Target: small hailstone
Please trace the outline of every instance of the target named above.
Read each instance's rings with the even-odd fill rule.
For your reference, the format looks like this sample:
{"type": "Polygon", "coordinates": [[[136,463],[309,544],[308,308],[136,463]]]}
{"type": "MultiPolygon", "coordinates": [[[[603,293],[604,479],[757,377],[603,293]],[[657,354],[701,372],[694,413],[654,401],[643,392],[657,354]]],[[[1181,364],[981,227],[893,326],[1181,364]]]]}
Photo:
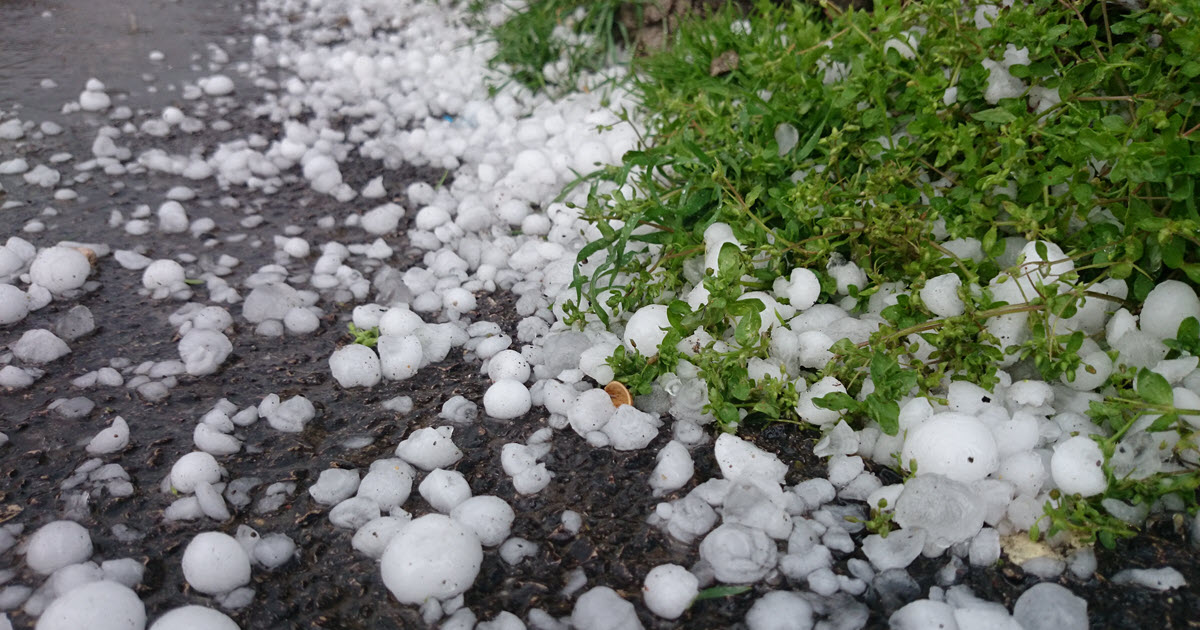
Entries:
{"type": "MultiPolygon", "coordinates": [[[[422,366],[424,355],[421,340],[414,335],[394,336],[386,333],[377,340],[377,349],[380,356],[382,376],[390,380],[404,380],[410,378],[416,374],[422,366]]],[[[382,333],[387,314],[380,323],[382,333]]]]}
{"type": "Polygon", "coordinates": [[[489,378],[494,381],[498,381],[502,379],[511,379],[523,383],[529,379],[531,372],[531,367],[529,363],[521,353],[514,350],[503,350],[489,359],[487,371],[489,378]]]}
{"type": "Polygon", "coordinates": [[[307,398],[297,395],[282,402],[270,413],[266,415],[267,421],[273,429],[284,432],[297,433],[302,432],[305,426],[315,415],[315,407],[307,398]]]}
{"type": "Polygon", "coordinates": [[[192,588],[202,593],[213,595],[224,594],[249,583],[251,573],[250,558],[240,543],[229,535],[217,532],[204,532],[194,537],[185,549],[182,561],[182,567],[184,578],[192,588]]]}
{"type": "Polygon", "coordinates": [[[48,575],[63,567],[85,561],[92,555],[93,547],[88,530],[81,525],[72,521],[60,520],[46,524],[33,533],[26,547],[25,558],[27,567],[40,574],[48,575]]]}
{"type": "Polygon", "coordinates": [[[1056,486],[1067,495],[1078,493],[1085,497],[1096,495],[1106,490],[1108,486],[1103,467],[1104,457],[1099,445],[1089,437],[1080,435],[1069,439],[1055,446],[1051,461],[1051,474],[1056,486]]]}
{"type": "Polygon", "coordinates": [[[17,341],[10,346],[13,356],[25,363],[39,365],[52,362],[72,352],[67,344],[47,329],[32,329],[26,331],[17,341]]]}
{"type": "Polygon", "coordinates": [[[236,622],[222,612],[199,605],[188,605],[173,609],[162,615],[150,626],[148,630],[241,630],[236,622]]]}
{"type": "Polygon", "coordinates": [[[961,278],[954,273],[947,273],[928,280],[920,292],[920,298],[929,310],[939,317],[953,317],[961,315],[966,311],[962,299],[958,296],[958,290],[961,285],[961,278]]]}
{"type": "Polygon", "coordinates": [[[365,524],[356,531],[351,542],[353,548],[363,554],[374,559],[380,558],[393,537],[403,529],[410,521],[408,517],[388,516],[381,516],[365,524]]]}
{"type": "Polygon", "coordinates": [[[380,507],[373,501],[364,497],[350,497],[340,502],[329,511],[329,521],[336,527],[356,530],[372,520],[379,518],[381,514],[380,507]]]}
{"type": "Polygon", "coordinates": [[[955,617],[955,608],[945,602],[922,599],[907,604],[892,614],[888,621],[890,627],[894,630],[926,630],[930,628],[955,628],[959,627],[955,617]]]}
{"type": "Polygon", "coordinates": [[[529,391],[522,382],[512,379],[505,378],[497,381],[489,387],[484,396],[483,402],[486,413],[493,418],[502,419],[511,419],[519,417],[529,411],[532,405],[529,391]]]}
{"type": "Polygon", "coordinates": [[[360,483],[358,471],[354,469],[343,469],[331,468],[321,472],[316,483],[310,487],[308,491],[311,497],[318,503],[324,505],[334,505],[354,495],[358,489],[360,483]]]}
{"type": "Polygon", "coordinates": [[[815,400],[833,393],[846,393],[846,387],[834,377],[824,377],[809,387],[799,395],[796,410],[802,419],[814,425],[821,426],[837,422],[843,414],[836,410],[823,408],[816,405],[815,400]]]}
{"type": "Polygon", "coordinates": [[[1115,574],[1111,581],[1116,584],[1127,584],[1140,586],[1160,591],[1164,591],[1182,588],[1187,585],[1185,577],[1177,570],[1171,567],[1165,567],[1156,569],[1126,569],[1115,574]]]}
{"type": "Polygon", "coordinates": [[[478,574],[483,558],[482,547],[475,535],[449,517],[438,514],[430,514],[413,520],[391,539],[381,558],[382,578],[388,589],[399,602],[407,604],[419,604],[432,597],[445,600],[464,593],[472,584],[478,574]]]}
{"type": "Polygon", "coordinates": [[[188,374],[194,376],[202,376],[215,373],[228,357],[233,349],[232,344],[224,334],[215,330],[193,329],[181,338],[178,347],[179,356],[184,362],[188,374]]]}
{"type": "Polygon", "coordinates": [[[379,383],[382,377],[380,360],[375,351],[368,347],[360,344],[351,344],[337,350],[330,356],[329,363],[332,374],[340,386],[347,388],[352,387],[371,387],[379,383]]]}
{"type": "Polygon", "coordinates": [[[452,441],[453,428],[444,426],[435,428],[431,427],[417,430],[397,446],[396,455],[407,462],[423,470],[429,471],[438,468],[445,468],[460,460],[463,454],[452,441]]]}
{"type": "Polygon", "coordinates": [[[867,275],[855,262],[837,259],[831,259],[827,267],[827,273],[835,280],[838,294],[848,295],[850,286],[854,286],[859,290],[866,289],[867,275]]]}
{"type": "Polygon", "coordinates": [[[940,414],[912,429],[905,440],[901,457],[902,465],[906,467],[910,461],[915,461],[920,474],[933,473],[944,475],[958,481],[969,482],[985,478],[999,468],[999,451],[992,432],[987,425],[973,417],[953,412],[940,414]]]}
{"type": "Polygon", "coordinates": [[[0,283],[0,326],[6,325],[18,322],[25,318],[29,311],[29,304],[27,294],[19,288],[9,284],[0,283]]]}
{"type": "Polygon", "coordinates": [[[512,524],[515,518],[515,513],[509,504],[498,497],[485,495],[468,498],[457,505],[450,512],[450,516],[456,521],[472,531],[477,537],[482,545],[492,547],[499,545],[506,540],[511,532],[512,524]]]}
{"type": "Polygon", "coordinates": [[[667,305],[654,304],[643,307],[633,314],[626,326],[624,340],[624,344],[627,350],[639,353],[647,357],[652,357],[657,355],[662,342],[670,328],[670,324],[667,318],[667,305]]]}
{"type": "Polygon", "coordinates": [[[800,594],[789,591],[770,591],[757,600],[748,612],[745,619],[748,630],[782,630],[787,629],[806,630],[812,627],[813,610],[811,604],[800,594]]]}
{"type": "Polygon", "coordinates": [[[113,453],[123,449],[129,444],[129,427],[125,420],[118,415],[109,427],[101,430],[87,445],[86,450],[89,454],[96,455],[113,453]]]}
{"type": "Polygon", "coordinates": [[[701,543],[699,549],[701,558],[707,561],[712,567],[717,580],[725,583],[736,584],[752,583],[760,580],[775,567],[778,556],[776,544],[761,530],[738,524],[723,524],[708,534],[701,543]]]}
{"type": "Polygon", "coordinates": [[[389,509],[397,508],[405,502],[411,493],[413,478],[413,470],[409,465],[401,460],[392,458],[375,462],[368,473],[363,477],[357,488],[357,496],[369,498],[374,501],[383,509],[389,509]]]}
{"type": "Polygon", "coordinates": [[[1086,630],[1089,626],[1087,611],[1088,605],[1086,600],[1075,595],[1067,588],[1058,584],[1047,582],[1034,585],[1025,591],[1017,600],[1013,609],[1013,618],[1024,630],[1086,630]]]}
{"type": "Polygon", "coordinates": [[[161,259],[153,262],[144,269],[142,280],[143,286],[148,289],[166,289],[173,290],[185,284],[186,276],[184,269],[179,263],[168,259],[161,259]]]}
{"type": "Polygon", "coordinates": [[[222,96],[227,95],[233,92],[235,87],[233,82],[228,76],[217,74],[199,80],[199,84],[204,93],[210,96],[222,96]]]}
{"type": "Polygon", "coordinates": [[[422,497],[436,510],[443,513],[450,513],[453,509],[471,496],[470,486],[461,472],[438,468],[429,472],[419,485],[418,490],[422,497]]]}
{"type": "Polygon", "coordinates": [[[724,478],[731,481],[746,479],[762,481],[767,484],[781,485],[789,467],[772,453],[765,451],[745,440],[724,432],[717,439],[714,448],[714,455],[724,478]]]}
{"type": "Polygon", "coordinates": [[[644,602],[651,612],[665,619],[677,619],[691,604],[698,593],[699,582],[698,578],[682,566],[671,564],[664,564],[651,569],[645,577],[642,590],[644,602]]]}
{"type": "Polygon", "coordinates": [[[159,224],[159,230],[165,233],[182,233],[187,231],[190,224],[185,209],[178,201],[170,200],[160,205],[157,212],[159,224]]]}
{"type": "Polygon", "coordinates": [[[597,586],[587,591],[578,598],[570,616],[570,626],[577,630],[639,630],[643,627],[638,619],[633,604],[623,599],[611,588],[604,586],[597,586]]]}
{"type": "Polygon", "coordinates": [[[656,497],[683,487],[691,478],[694,473],[694,465],[690,454],[685,446],[676,440],[671,440],[656,456],[657,463],[648,481],[656,497]]]}

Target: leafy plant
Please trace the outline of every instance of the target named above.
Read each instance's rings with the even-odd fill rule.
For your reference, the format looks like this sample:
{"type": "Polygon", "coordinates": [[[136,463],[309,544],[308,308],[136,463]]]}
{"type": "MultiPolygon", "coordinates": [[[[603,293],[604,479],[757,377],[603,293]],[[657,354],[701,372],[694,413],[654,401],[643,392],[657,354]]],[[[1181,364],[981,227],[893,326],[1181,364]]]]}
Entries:
{"type": "Polygon", "coordinates": [[[378,326],[366,329],[359,328],[352,322],[348,324],[348,331],[353,338],[353,343],[359,344],[370,347],[376,347],[380,333],[378,326]]]}

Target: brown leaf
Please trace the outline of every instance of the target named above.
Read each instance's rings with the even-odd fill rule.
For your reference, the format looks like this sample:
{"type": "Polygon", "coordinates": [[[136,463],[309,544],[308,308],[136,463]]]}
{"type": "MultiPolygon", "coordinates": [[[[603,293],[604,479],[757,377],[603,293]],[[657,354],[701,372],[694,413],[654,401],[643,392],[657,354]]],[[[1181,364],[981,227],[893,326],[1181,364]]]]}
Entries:
{"type": "Polygon", "coordinates": [[[726,74],[738,68],[739,61],[739,57],[736,51],[728,50],[713,59],[710,65],[710,76],[714,77],[726,74]]]}

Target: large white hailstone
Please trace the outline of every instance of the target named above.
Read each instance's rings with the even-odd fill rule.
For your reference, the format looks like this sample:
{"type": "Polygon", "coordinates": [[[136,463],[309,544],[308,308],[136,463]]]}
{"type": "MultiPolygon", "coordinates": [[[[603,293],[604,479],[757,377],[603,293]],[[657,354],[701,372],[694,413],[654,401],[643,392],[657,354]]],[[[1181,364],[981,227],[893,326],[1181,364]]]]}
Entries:
{"type": "Polygon", "coordinates": [[[1044,582],[1031,587],[1018,598],[1013,609],[1013,618],[1026,630],[1087,630],[1089,623],[1087,612],[1088,604],[1086,600],[1075,595],[1066,587],[1050,582],[1044,582]]]}
{"type": "Polygon", "coordinates": [[[411,464],[425,471],[449,467],[460,459],[464,453],[452,442],[453,427],[445,426],[424,428],[415,431],[398,445],[395,452],[398,457],[411,464]]]}
{"type": "Polygon", "coordinates": [[[646,447],[657,435],[661,423],[658,416],[644,412],[631,405],[621,405],[613,414],[600,431],[607,436],[610,446],[619,451],[637,450],[646,447]]]}
{"type": "Polygon", "coordinates": [[[0,326],[6,325],[18,322],[25,318],[29,311],[29,302],[27,294],[19,288],[9,284],[0,283],[0,326]]]}
{"type": "Polygon", "coordinates": [[[815,273],[808,269],[802,268],[796,268],[791,271],[788,283],[784,291],[784,296],[789,300],[789,304],[798,311],[805,310],[812,307],[820,295],[820,282],[815,273]]]}
{"type": "Polygon", "coordinates": [[[915,460],[918,475],[930,473],[944,475],[957,481],[970,482],[985,478],[997,469],[999,464],[999,451],[992,432],[986,424],[971,416],[954,412],[936,415],[909,432],[903,447],[901,464],[906,468],[915,460]]]}
{"type": "Polygon", "coordinates": [[[478,574],[483,556],[482,547],[475,535],[449,517],[438,514],[431,514],[415,519],[392,538],[381,558],[382,579],[389,590],[398,601],[405,604],[422,604],[430,598],[445,600],[462,594],[471,586],[478,574]]]}
{"type": "Polygon", "coordinates": [[[1183,320],[1189,317],[1200,319],[1200,300],[1192,287],[1182,282],[1174,280],[1168,280],[1159,284],[1147,295],[1142,307],[1140,318],[1140,327],[1142,331],[1150,334],[1159,339],[1174,339],[1183,320]]]}
{"type": "Polygon", "coordinates": [[[1019,258],[1023,261],[1017,274],[1018,282],[1028,298],[1035,297],[1034,285],[1039,282],[1049,287],[1059,281],[1060,277],[1074,270],[1074,262],[1063,251],[1058,245],[1047,241],[1036,241],[1025,244],[1020,253],[1019,258]],[[1045,257],[1038,253],[1041,246],[1045,247],[1045,257]]]}
{"type": "Polygon", "coordinates": [[[940,317],[953,317],[961,315],[965,312],[965,306],[957,291],[961,285],[961,280],[956,274],[947,273],[928,280],[920,292],[920,299],[931,312],[940,317]]]}
{"type": "Polygon", "coordinates": [[[659,347],[666,336],[670,326],[667,316],[667,305],[654,304],[643,307],[633,314],[626,326],[624,337],[624,344],[627,350],[639,353],[647,357],[658,356],[659,347]]]}
{"type": "Polygon", "coordinates": [[[824,377],[799,394],[796,409],[799,416],[805,421],[818,426],[822,426],[836,422],[842,417],[842,412],[817,406],[814,401],[832,393],[847,393],[844,385],[834,377],[824,377]]]}
{"type": "Polygon", "coordinates": [[[410,378],[416,374],[423,365],[424,353],[420,339],[414,335],[399,336],[383,335],[378,338],[377,347],[380,357],[382,376],[390,380],[404,380],[410,378]]]}
{"type": "Polygon", "coordinates": [[[1008,456],[1002,461],[997,473],[997,479],[1013,484],[1017,496],[1033,496],[1040,492],[1047,477],[1044,459],[1035,451],[1025,451],[1008,456]]]}
{"type": "Polygon", "coordinates": [[[309,487],[309,495],[318,503],[324,505],[335,505],[354,495],[360,486],[359,474],[356,469],[329,468],[321,472],[316,483],[309,487]]]}
{"type": "Polygon", "coordinates": [[[103,429],[95,435],[86,447],[86,451],[92,455],[108,454],[122,450],[128,445],[130,432],[127,422],[122,417],[117,416],[109,427],[103,429]]]}
{"type": "Polygon", "coordinates": [[[342,387],[346,388],[363,386],[371,387],[379,383],[382,377],[380,357],[370,348],[360,344],[351,344],[332,352],[329,361],[332,375],[342,387]]]}
{"type": "Polygon", "coordinates": [[[195,536],[185,549],[182,561],[182,570],[185,579],[194,590],[211,595],[224,594],[249,583],[251,572],[250,558],[240,543],[234,537],[218,532],[205,532],[195,536]]]}
{"type": "Polygon", "coordinates": [[[404,517],[392,516],[381,516],[370,521],[358,529],[353,536],[351,543],[355,550],[374,559],[380,558],[393,537],[409,524],[410,520],[406,514],[404,517]]]}
{"type": "Polygon", "coordinates": [[[77,249],[66,247],[49,247],[38,252],[30,267],[30,278],[32,282],[46,288],[55,294],[81,287],[85,282],[91,270],[91,266],[86,256],[77,249]]]}
{"type": "Polygon", "coordinates": [[[240,630],[238,624],[222,612],[199,605],[188,605],[171,610],[160,617],[151,625],[149,630],[240,630]]]}
{"type": "Polygon", "coordinates": [[[29,540],[26,550],[26,565],[39,574],[48,575],[63,567],[85,561],[91,556],[93,548],[89,533],[83,526],[72,521],[62,520],[50,522],[38,529],[29,540]]]}
{"type": "Polygon", "coordinates": [[[633,604],[623,599],[611,587],[599,586],[591,589],[580,596],[575,605],[570,618],[570,626],[576,630],[642,630],[643,626],[638,619],[633,604]]]}
{"type": "Polygon", "coordinates": [[[743,480],[760,481],[766,484],[782,485],[789,467],[774,454],[766,451],[743,439],[728,433],[723,433],[717,438],[714,448],[714,455],[724,478],[731,481],[743,480]]]}
{"type": "Polygon", "coordinates": [[[677,619],[691,604],[698,593],[699,582],[698,578],[682,566],[671,564],[664,564],[655,567],[648,572],[643,583],[643,599],[648,609],[657,616],[667,619],[677,619]]]}
{"type": "Polygon", "coordinates": [[[189,225],[189,220],[186,212],[183,206],[178,201],[170,200],[160,205],[157,212],[159,224],[159,230],[165,233],[178,233],[187,232],[189,225]]]}
{"type": "Polygon", "coordinates": [[[1051,461],[1051,475],[1056,486],[1065,494],[1077,494],[1087,497],[1102,493],[1107,489],[1107,480],[1103,470],[1104,457],[1099,445],[1091,438],[1080,435],[1071,438],[1055,446],[1051,461]]]}
{"type": "Polygon", "coordinates": [[[32,329],[25,332],[18,340],[10,346],[13,356],[25,363],[38,365],[51,362],[71,352],[69,346],[61,339],[48,330],[44,329],[32,329]]]}
{"type": "Polygon", "coordinates": [[[194,328],[182,337],[177,348],[181,358],[184,362],[187,373],[193,376],[202,376],[212,374],[216,372],[232,351],[233,346],[229,339],[221,332],[213,330],[194,328]]]}
{"type": "Polygon", "coordinates": [[[936,628],[951,630],[958,628],[954,613],[954,607],[944,602],[924,599],[911,602],[898,610],[888,619],[889,627],[893,630],[925,630],[936,628]]]}
{"type": "Polygon", "coordinates": [[[359,225],[370,234],[383,235],[394,231],[398,226],[400,219],[405,215],[402,207],[392,202],[376,207],[361,216],[359,225]]]}
{"type": "Polygon", "coordinates": [[[472,531],[484,546],[493,547],[500,544],[509,537],[516,514],[509,504],[499,497],[487,495],[468,498],[457,505],[450,511],[450,517],[472,531]]]}
{"type": "Polygon", "coordinates": [[[725,523],[708,534],[701,543],[699,549],[700,556],[712,566],[715,578],[719,581],[732,584],[744,584],[758,582],[777,565],[778,553],[775,542],[762,530],[738,524],[725,523]]]}
{"type": "Polygon", "coordinates": [[[217,483],[221,476],[221,469],[215,458],[211,454],[201,451],[196,451],[183,455],[172,467],[170,474],[170,483],[172,488],[181,493],[192,493],[200,482],[211,484],[217,483]]]}
{"type": "Polygon", "coordinates": [[[410,309],[402,307],[389,308],[379,319],[380,335],[385,336],[396,336],[400,337],[415,334],[417,330],[425,326],[424,320],[410,309]]]}
{"type": "Polygon", "coordinates": [[[653,490],[656,497],[683,487],[692,477],[694,473],[694,463],[686,447],[680,442],[672,439],[656,456],[657,463],[649,479],[649,484],[653,490]]]}
{"type": "Polygon", "coordinates": [[[927,534],[927,547],[944,548],[973,538],[982,528],[987,506],[971,486],[937,474],[922,474],[905,482],[903,491],[896,500],[893,520],[904,529],[921,527],[927,534]]]}
{"type": "Polygon", "coordinates": [[[152,290],[163,289],[173,290],[185,284],[186,276],[184,268],[177,262],[169,259],[161,259],[153,262],[144,269],[142,280],[144,288],[152,290]]]}
{"type": "Polygon", "coordinates": [[[515,350],[507,349],[496,354],[488,361],[487,372],[489,379],[496,381],[503,379],[511,379],[523,383],[527,381],[531,374],[531,367],[529,363],[521,353],[515,350]]]}
{"type": "Polygon", "coordinates": [[[439,468],[429,472],[419,485],[418,490],[420,494],[431,507],[440,512],[448,514],[452,509],[472,496],[470,487],[463,474],[456,471],[439,468]]]}
{"type": "Polygon", "coordinates": [[[492,384],[485,393],[483,400],[487,415],[499,419],[513,419],[521,416],[528,412],[532,406],[530,393],[523,383],[513,379],[501,379],[492,384]]]}
{"type": "Polygon", "coordinates": [[[49,604],[38,619],[35,630],[78,630],[84,628],[91,630],[144,630],[146,622],[145,606],[133,590],[126,586],[113,581],[101,580],[70,589],[49,604]]]}
{"type": "Polygon", "coordinates": [[[745,620],[748,630],[808,630],[813,627],[813,610],[811,604],[799,593],[788,591],[771,591],[759,598],[747,613],[745,620]]]}
{"type": "Polygon", "coordinates": [[[368,498],[376,502],[382,509],[389,510],[403,504],[411,494],[413,478],[413,470],[408,464],[396,458],[388,460],[381,460],[372,465],[371,469],[362,479],[357,488],[357,496],[368,498]]]}
{"type": "Polygon", "coordinates": [[[842,295],[849,295],[849,287],[853,286],[860,290],[865,290],[868,278],[864,270],[852,261],[847,261],[835,256],[828,262],[827,271],[837,284],[837,292],[842,295]]]}

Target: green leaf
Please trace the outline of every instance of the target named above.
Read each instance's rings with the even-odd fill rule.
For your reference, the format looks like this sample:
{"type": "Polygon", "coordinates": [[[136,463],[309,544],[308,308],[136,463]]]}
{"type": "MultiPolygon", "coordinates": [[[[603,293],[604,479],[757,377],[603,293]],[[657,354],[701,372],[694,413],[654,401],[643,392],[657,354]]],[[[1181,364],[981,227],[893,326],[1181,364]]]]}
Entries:
{"type": "Polygon", "coordinates": [[[1000,108],[994,108],[983,111],[972,113],[970,117],[983,122],[988,122],[998,124],[1007,124],[1015,121],[1016,117],[1011,113],[1004,109],[1000,108]]]}
{"type": "Polygon", "coordinates": [[[745,585],[740,585],[736,586],[716,586],[707,588],[699,592],[694,599],[693,602],[711,599],[725,598],[742,594],[751,590],[753,586],[745,585]]]}
{"type": "Polygon", "coordinates": [[[886,400],[873,393],[865,399],[869,416],[879,424],[881,429],[888,435],[894,436],[899,432],[899,416],[900,408],[898,403],[893,400],[886,400]]]}
{"type": "Polygon", "coordinates": [[[1137,393],[1142,399],[1151,404],[1169,406],[1173,404],[1173,394],[1171,386],[1163,376],[1146,368],[1141,368],[1137,374],[1135,387],[1137,393]]]}
{"type": "Polygon", "coordinates": [[[813,399],[814,405],[821,408],[833,410],[853,410],[859,407],[860,403],[852,397],[845,393],[841,392],[833,392],[821,397],[813,399]]]}
{"type": "Polygon", "coordinates": [[[741,253],[739,248],[735,243],[727,242],[721,246],[718,256],[718,267],[717,272],[720,277],[735,280],[741,276],[741,253]]]}

